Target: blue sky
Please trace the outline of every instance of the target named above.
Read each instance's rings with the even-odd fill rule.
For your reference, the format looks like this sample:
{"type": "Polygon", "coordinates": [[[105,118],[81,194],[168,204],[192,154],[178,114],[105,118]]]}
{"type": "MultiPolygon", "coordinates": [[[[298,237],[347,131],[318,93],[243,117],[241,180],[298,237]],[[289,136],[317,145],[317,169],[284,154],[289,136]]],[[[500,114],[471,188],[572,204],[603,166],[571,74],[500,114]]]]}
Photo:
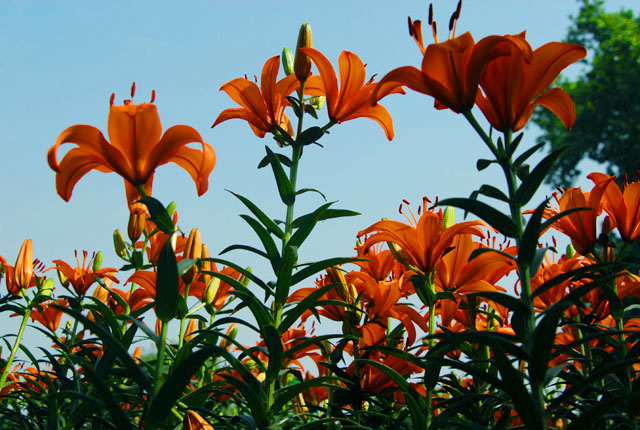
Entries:
{"type": "MultiPolygon", "coordinates": [[[[90,173],[78,183],[68,204],[55,193],[54,174],[46,164],[46,152],[66,126],[89,123],[105,132],[110,94],[115,91],[117,103],[128,97],[132,80],[137,84],[136,102],[147,101],[153,88],[157,93],[156,103],[164,128],[183,123],[196,128],[217,153],[217,164],[210,178],[210,191],[198,199],[193,183],[186,173],[174,165],[161,166],[156,175],[153,195],[166,203],[175,199],[184,232],[198,226],[214,254],[234,243],[258,244],[247,225],[236,215],[245,209],[225,188],[251,198],[275,218],[284,217],[269,170],[255,170],[266,145],[276,148],[272,139],[257,139],[244,121],[235,120],[210,128],[220,111],[236,105],[218,88],[235,77],[259,75],[265,61],[287,46],[293,49],[300,23],[311,23],[315,44],[335,65],[342,49],[355,52],[367,65],[368,74],[383,75],[395,67],[420,64],[420,52],[407,32],[407,15],[426,21],[428,5],[425,1],[388,2],[384,1],[207,1],[63,2],[15,0],[0,3],[0,146],[0,182],[5,200],[0,215],[0,254],[12,263],[24,238],[33,238],[35,255],[49,265],[53,259],[73,260],[74,250],[105,251],[104,266],[121,266],[112,249],[112,232],[116,227],[126,232],[127,214],[122,179],[114,174],[90,173]]],[[[462,117],[448,111],[435,111],[430,97],[411,92],[403,96],[391,96],[383,102],[394,118],[395,140],[388,143],[379,125],[361,118],[338,125],[322,141],[324,148],[309,147],[302,161],[298,186],[318,188],[338,207],[360,211],[363,216],[323,223],[301,251],[301,261],[351,254],[357,232],[383,217],[398,218],[397,209],[402,198],[417,203],[423,198],[466,196],[484,182],[503,187],[499,172],[490,168],[478,174],[474,161],[489,154],[462,117]]],[[[457,32],[471,31],[476,40],[487,35],[526,32],[532,47],[564,38],[570,15],[578,10],[578,3],[570,0],[466,0],[457,32]]],[[[455,0],[441,0],[434,5],[442,40],[455,0]]],[[[323,203],[319,195],[306,194],[299,199],[298,215],[323,203]]],[[[266,269],[251,256],[237,251],[228,257],[243,265],[266,269]]],[[[635,0],[607,1],[607,9],[638,8],[635,0]]],[[[528,145],[533,144],[537,132],[531,127],[524,137],[528,145]]],[[[430,31],[425,31],[425,41],[431,42],[430,31]]]]}

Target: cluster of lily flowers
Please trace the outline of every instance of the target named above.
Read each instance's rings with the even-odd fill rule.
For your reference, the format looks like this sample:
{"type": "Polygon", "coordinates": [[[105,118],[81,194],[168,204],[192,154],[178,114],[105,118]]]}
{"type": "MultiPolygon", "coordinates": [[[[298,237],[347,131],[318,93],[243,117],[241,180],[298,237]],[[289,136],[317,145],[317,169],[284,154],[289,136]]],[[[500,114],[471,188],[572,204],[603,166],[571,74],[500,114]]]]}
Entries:
{"type": "MultiPolygon", "coordinates": [[[[319,378],[335,378],[334,387],[311,384],[289,400],[299,414],[311,415],[331,409],[332,401],[351,411],[375,407],[386,399],[399,409],[406,405],[408,389],[392,375],[399,375],[427,404],[434,417],[446,410],[445,402],[455,396],[452,381],[431,388],[423,382],[426,368],[421,360],[445,333],[490,332],[518,336],[512,310],[491,294],[507,292],[517,299],[523,295],[521,282],[508,275],[518,272],[518,248],[484,220],[455,222],[452,207],[444,210],[425,197],[415,213],[406,200],[399,207],[406,222],[385,219],[359,231],[353,261],[330,266],[304,287],[290,291],[285,305],[308,304],[294,326],[281,332],[283,376],[278,384],[292,385],[319,378]],[[308,321],[324,325],[327,319],[338,323],[343,334],[316,336],[308,321]],[[335,399],[346,390],[348,398],[335,399]]],[[[92,329],[77,323],[58,327],[68,308],[94,322],[104,319],[105,308],[121,319],[123,335],[134,321],[144,327],[155,307],[163,270],[159,261],[168,242],[178,263],[191,262],[177,281],[185,309],[175,317],[180,323],[175,350],[199,339],[198,334],[219,325],[227,329],[216,338],[219,347],[238,357],[247,374],[219,362],[195,373],[184,390],[186,394],[205,389],[218,405],[238,406],[245,394],[229,381],[267,380],[270,367],[269,340],[259,327],[256,346],[242,345],[237,339],[238,283],[247,288],[254,280],[245,270],[231,264],[219,269],[195,227],[189,235],[165,231],[144,200],[152,194],[153,176],[157,167],[172,161],[190,173],[199,195],[206,193],[216,154],[195,129],[185,125],[172,126],[163,133],[153,96],[150,103],[134,104],[135,83],[129,100],[118,106],[111,97],[107,140],[99,129],[86,125],[73,125],[62,132],[47,154],[50,167],[56,172],[56,191],[67,202],[76,183],[91,170],[117,173],[124,181],[130,216],[126,240],[118,229],[114,234],[114,251],[126,263],[122,269],[101,267],[102,253],[89,256],[86,250],[75,264],[56,259],[50,267],[34,258],[32,240],[25,241],[13,266],[0,256],[6,288],[3,303],[26,303],[12,314],[41,325],[62,353],[54,359],[63,363],[70,354],[81,354],[90,366],[97,366],[106,349],[92,329]],[[59,162],[57,152],[66,142],[74,145],[59,162]],[[125,279],[120,272],[134,271],[125,279]]],[[[237,78],[220,87],[239,107],[223,110],[213,124],[213,128],[230,119],[243,119],[259,139],[271,133],[281,147],[289,146],[302,130],[295,131],[287,112],[291,108],[297,117],[325,108],[329,120],[318,132],[322,135],[332,126],[361,117],[376,120],[390,141],[394,136],[391,114],[377,102],[391,94],[403,94],[404,87],[433,97],[435,108],[461,114],[479,130],[471,109],[476,105],[494,130],[511,134],[525,127],[537,105],[550,109],[569,129],[575,121],[575,108],[568,94],[558,88],[547,89],[562,70],[587,55],[584,47],[554,41],[533,50],[523,34],[486,37],[476,42],[469,32],[455,36],[460,4],[449,23],[449,39],[439,43],[431,9],[428,22],[437,41],[424,46],[421,22],[409,19],[409,32],[421,51],[421,68],[410,66],[394,69],[377,82],[367,80],[363,61],[353,52],[343,51],[338,59],[339,79],[331,62],[310,44],[310,28],[302,26],[295,62],[284,53],[284,77],[279,79],[282,58],[274,56],[263,65],[260,85],[246,78],[237,78]],[[291,100],[296,92],[307,104],[291,100]],[[314,63],[319,74],[310,72],[314,63]]],[[[578,188],[560,189],[541,214],[555,234],[565,235],[572,243],[559,258],[547,253],[529,279],[535,312],[541,313],[590,281],[562,274],[619,259],[609,239],[617,234],[623,242],[622,254],[640,235],[640,182],[627,182],[622,189],[611,176],[592,172],[593,188],[587,193],[578,188]]],[[[623,346],[629,351],[638,349],[640,318],[615,318],[609,294],[596,287],[564,311],[553,343],[552,365],[584,371],[596,362],[586,355],[599,344],[597,336],[585,344],[583,327],[590,324],[615,335],[628,334],[623,346]]],[[[8,405],[20,400],[20,392],[35,397],[55,385],[56,369],[28,366],[26,361],[13,365],[17,346],[1,363],[0,402],[8,405]]],[[[640,299],[640,273],[626,270],[614,276],[615,290],[621,302],[640,299]]],[[[468,343],[446,352],[446,356],[461,363],[482,359],[487,367],[493,359],[494,349],[468,343]]],[[[178,409],[184,429],[214,428],[199,409],[178,409]]],[[[496,408],[494,419],[517,427],[523,423],[514,409],[496,408]]],[[[475,387],[472,376],[451,373],[463,388],[475,387]]],[[[640,362],[630,363],[630,383],[639,384],[640,362]]],[[[160,336],[168,322],[159,317],[150,333],[160,336]]],[[[170,205],[165,211],[174,227],[178,225],[177,212],[170,205]]],[[[139,347],[131,354],[136,363],[145,363],[139,347]]],[[[146,409],[144,404],[121,404],[122,409],[146,409]]],[[[564,390],[559,384],[549,396],[559,397],[564,390]]],[[[546,423],[562,429],[562,420],[546,423]]]]}

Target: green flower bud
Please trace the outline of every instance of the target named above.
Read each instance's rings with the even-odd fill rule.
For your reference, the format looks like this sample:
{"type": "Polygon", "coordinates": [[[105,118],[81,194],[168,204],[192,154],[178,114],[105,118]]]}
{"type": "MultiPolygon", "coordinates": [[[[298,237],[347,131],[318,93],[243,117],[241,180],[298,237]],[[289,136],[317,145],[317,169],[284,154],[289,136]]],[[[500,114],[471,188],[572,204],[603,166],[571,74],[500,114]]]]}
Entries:
{"type": "Polygon", "coordinates": [[[448,228],[455,224],[455,210],[452,206],[447,206],[445,209],[443,216],[443,230],[448,228]]]}
{"type": "Polygon", "coordinates": [[[49,297],[51,294],[54,288],[54,283],[53,279],[49,278],[42,282],[40,286],[39,293],[42,296],[49,297]]]}
{"type": "MultiPolygon", "coordinates": [[[[247,287],[249,283],[249,278],[244,275],[242,275],[239,280],[239,281],[243,286],[247,287]]],[[[252,271],[251,267],[247,267],[246,270],[247,272],[252,273],[252,271]]]]}
{"type": "Polygon", "coordinates": [[[206,303],[210,305],[214,303],[219,287],[221,282],[219,278],[213,278],[210,283],[206,286],[204,296],[206,303]]]}
{"type": "Polygon", "coordinates": [[[294,58],[292,53],[289,48],[285,47],[283,49],[281,57],[282,57],[282,63],[285,74],[288,76],[294,73],[295,73],[294,68],[294,58]]]}
{"type": "Polygon", "coordinates": [[[99,270],[101,266],[103,258],[103,254],[102,251],[98,251],[93,261],[92,270],[95,272],[99,270]]]}
{"type": "Polygon", "coordinates": [[[571,245],[573,244],[568,244],[566,248],[566,252],[565,253],[567,257],[568,258],[572,258],[574,257],[576,253],[575,248],[571,245]]]}
{"type": "Polygon", "coordinates": [[[314,108],[314,109],[319,110],[323,108],[325,104],[326,98],[325,96],[315,96],[310,98],[308,104],[314,108]]]}
{"type": "Polygon", "coordinates": [[[122,234],[117,228],[113,233],[113,238],[114,248],[117,255],[122,258],[126,260],[128,255],[127,250],[126,243],[122,234]]]}
{"type": "Polygon", "coordinates": [[[175,201],[171,201],[166,208],[166,211],[169,216],[173,216],[174,213],[176,208],[176,203],[175,201]]]}

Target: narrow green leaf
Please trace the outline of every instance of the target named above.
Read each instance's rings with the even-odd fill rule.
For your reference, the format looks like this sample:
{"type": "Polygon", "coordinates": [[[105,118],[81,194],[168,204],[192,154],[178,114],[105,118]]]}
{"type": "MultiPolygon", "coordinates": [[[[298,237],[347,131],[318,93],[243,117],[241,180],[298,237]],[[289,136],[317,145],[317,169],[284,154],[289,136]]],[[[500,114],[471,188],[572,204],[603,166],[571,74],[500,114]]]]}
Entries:
{"type": "MultiPolygon", "coordinates": [[[[317,221],[323,221],[329,219],[343,217],[352,216],[356,216],[361,215],[361,213],[353,211],[342,209],[333,209],[329,208],[321,213],[316,215],[317,221]]],[[[306,222],[307,218],[311,216],[311,214],[307,214],[301,216],[297,218],[293,221],[293,227],[298,228],[306,222]]]]}
{"type": "Polygon", "coordinates": [[[438,204],[438,206],[451,206],[458,207],[472,213],[480,218],[504,235],[510,237],[518,237],[519,233],[517,226],[511,218],[492,207],[480,201],[466,198],[451,198],[449,199],[441,200],[438,204]]]}
{"type": "Polygon", "coordinates": [[[300,394],[314,387],[341,388],[330,383],[336,380],[338,378],[326,376],[322,376],[283,387],[277,390],[275,394],[275,399],[272,408],[273,411],[279,411],[291,400],[300,394]]]}
{"type": "Polygon", "coordinates": [[[157,270],[155,307],[156,316],[165,323],[177,316],[179,295],[179,281],[178,268],[174,251],[171,245],[171,240],[167,240],[162,248],[158,259],[157,270]]]}
{"type": "Polygon", "coordinates": [[[317,223],[320,216],[335,202],[328,202],[318,208],[314,211],[308,214],[305,219],[297,229],[290,239],[288,243],[293,246],[300,247],[304,241],[309,235],[317,223]]]}
{"type": "Polygon", "coordinates": [[[248,215],[243,215],[239,216],[246,221],[258,236],[267,254],[272,266],[274,272],[277,272],[281,263],[281,258],[277,247],[273,239],[265,227],[264,227],[255,219],[248,215]]]}
{"type": "Polygon", "coordinates": [[[233,250],[245,250],[256,254],[266,259],[270,259],[266,252],[263,251],[251,246],[238,244],[234,244],[236,245],[230,245],[220,252],[220,256],[221,255],[233,250]]]}
{"type": "MultiPolygon", "coordinates": [[[[289,167],[291,166],[291,162],[290,158],[283,154],[277,153],[275,153],[275,154],[283,165],[289,167]]],[[[269,165],[269,157],[265,156],[260,162],[258,166],[257,167],[258,169],[263,168],[269,165]]]]}
{"type": "Polygon", "coordinates": [[[171,217],[160,201],[150,196],[146,196],[141,198],[139,201],[147,206],[150,214],[150,220],[154,222],[158,228],[163,232],[170,235],[175,231],[175,226],[171,217]]]}
{"type": "MultiPolygon", "coordinates": [[[[537,249],[538,249],[538,241],[541,231],[540,229],[542,217],[545,209],[548,203],[548,198],[539,205],[529,219],[523,233],[518,249],[518,261],[521,266],[531,266],[537,249]]],[[[533,275],[535,271],[530,274],[533,275]]]]}
{"type": "Polygon", "coordinates": [[[330,267],[343,264],[356,262],[357,261],[369,261],[366,259],[360,259],[352,257],[338,257],[322,260],[308,265],[302,269],[297,272],[292,276],[291,285],[295,285],[311,276],[312,276],[330,267]]]}
{"type": "Polygon", "coordinates": [[[542,142],[535,145],[524,152],[519,156],[516,159],[513,163],[513,166],[517,168],[519,166],[523,163],[532,155],[545,145],[545,144],[546,143],[542,142]]]}
{"type": "Polygon", "coordinates": [[[266,145],[265,147],[274,175],[282,202],[287,205],[293,204],[295,200],[295,192],[291,183],[283,168],[279,159],[266,145]]]}
{"type": "MultiPolygon", "coordinates": [[[[284,237],[284,233],[276,223],[270,218],[260,209],[255,204],[245,197],[241,195],[228,190],[228,191],[242,202],[257,218],[267,229],[271,233],[275,235],[281,239],[284,237]]],[[[268,164],[268,159],[265,165],[268,164]]],[[[290,165],[290,163],[286,165],[290,165]]]]}
{"type": "Polygon", "coordinates": [[[496,162],[496,160],[478,159],[476,165],[477,170],[480,171],[484,170],[485,169],[491,164],[496,162]]]}
{"type": "Polygon", "coordinates": [[[284,350],[281,339],[280,334],[276,328],[272,326],[265,326],[262,332],[263,338],[267,347],[269,359],[268,362],[268,366],[266,376],[269,381],[275,380],[278,376],[282,366],[283,350],[284,350]]]}
{"type": "Polygon", "coordinates": [[[210,261],[224,265],[232,268],[240,273],[245,277],[254,283],[259,286],[269,294],[273,296],[274,292],[264,281],[259,278],[249,270],[238,265],[230,261],[218,258],[209,258],[207,259],[201,259],[204,261],[210,261]]]}
{"type": "Polygon", "coordinates": [[[510,200],[502,191],[495,187],[487,184],[485,184],[480,187],[478,191],[480,194],[506,202],[510,200]]]}
{"type": "Polygon", "coordinates": [[[305,299],[298,303],[291,309],[287,310],[284,314],[284,318],[279,327],[278,326],[278,331],[282,334],[291,327],[306,310],[312,309],[320,297],[335,287],[334,283],[323,287],[319,288],[308,295],[305,299]]]}
{"type": "Polygon", "coordinates": [[[516,261],[516,257],[515,256],[502,251],[497,249],[489,248],[476,248],[470,255],[468,261],[472,260],[478,256],[484,253],[490,252],[494,252],[513,260],[516,261]]]}
{"type": "Polygon", "coordinates": [[[276,303],[284,305],[289,295],[289,292],[291,285],[292,274],[293,268],[298,258],[297,247],[289,243],[285,248],[282,263],[279,267],[276,288],[276,293],[275,297],[276,303]]]}
{"type": "Polygon", "coordinates": [[[96,376],[91,366],[82,366],[84,374],[96,390],[98,396],[104,404],[106,408],[110,413],[113,424],[119,429],[125,430],[134,428],[118,402],[114,397],[112,393],[102,380],[96,376]]]}
{"type": "Polygon", "coordinates": [[[521,142],[525,132],[521,132],[520,134],[513,139],[507,151],[508,156],[511,157],[515,152],[520,143],[521,142]]]}
{"type": "Polygon", "coordinates": [[[326,201],[327,201],[327,199],[325,195],[323,193],[316,189],[312,188],[304,188],[297,191],[296,190],[296,195],[299,195],[308,192],[314,192],[318,194],[326,201]]]}
{"type": "Polygon", "coordinates": [[[529,202],[544,180],[555,162],[566,148],[562,148],[552,152],[539,162],[536,166],[525,178],[518,188],[514,197],[515,201],[522,206],[529,202]]]}
{"type": "Polygon", "coordinates": [[[304,131],[297,137],[296,142],[304,145],[308,145],[315,142],[323,137],[324,133],[323,129],[319,127],[315,126],[304,131]]]}
{"type": "Polygon", "coordinates": [[[193,265],[197,263],[198,260],[185,258],[183,258],[178,262],[177,263],[178,275],[180,276],[187,272],[193,265]]]}
{"type": "Polygon", "coordinates": [[[145,422],[151,428],[158,427],[163,425],[172,408],[180,398],[190,380],[197,371],[205,362],[208,358],[215,357],[219,350],[217,347],[209,345],[193,353],[187,358],[182,361],[176,368],[171,371],[162,387],[157,394],[153,397],[145,415],[146,415],[145,422]]]}

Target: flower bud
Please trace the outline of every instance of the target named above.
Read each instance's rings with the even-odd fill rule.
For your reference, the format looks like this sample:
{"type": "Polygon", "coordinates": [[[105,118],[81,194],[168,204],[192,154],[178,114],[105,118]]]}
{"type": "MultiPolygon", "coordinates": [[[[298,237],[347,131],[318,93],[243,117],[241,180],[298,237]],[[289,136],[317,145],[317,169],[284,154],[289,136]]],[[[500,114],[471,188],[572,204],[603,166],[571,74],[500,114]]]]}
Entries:
{"type": "Polygon", "coordinates": [[[293,55],[289,48],[285,47],[283,49],[281,57],[282,57],[282,63],[285,74],[288,76],[294,73],[294,62],[293,55]]]}
{"type": "Polygon", "coordinates": [[[69,286],[69,280],[65,274],[64,273],[64,272],[59,269],[56,269],[59,281],[64,288],[65,286],[65,288],[69,286]]]}
{"type": "Polygon", "coordinates": [[[171,201],[166,208],[166,211],[169,216],[173,216],[173,215],[175,212],[176,207],[176,203],[175,201],[171,201]]]}
{"type": "Polygon", "coordinates": [[[213,278],[206,287],[204,297],[207,304],[212,305],[214,302],[221,282],[219,278],[213,278]]]}
{"type": "Polygon", "coordinates": [[[454,225],[455,223],[455,210],[452,206],[447,206],[445,209],[443,216],[443,225],[442,230],[446,229],[454,225]]]}
{"type": "Polygon", "coordinates": [[[26,289],[31,282],[33,275],[33,248],[31,239],[27,239],[23,243],[19,252],[14,269],[14,282],[17,289],[26,289]]]}
{"type": "Polygon", "coordinates": [[[568,244],[566,248],[566,252],[565,253],[567,257],[568,258],[572,258],[575,256],[576,252],[574,247],[570,244],[568,244]]]}
{"type": "Polygon", "coordinates": [[[315,96],[310,98],[308,104],[314,108],[314,109],[319,110],[323,108],[325,104],[326,98],[325,96],[315,96]]]}
{"type": "Polygon", "coordinates": [[[204,273],[213,271],[212,262],[203,259],[211,258],[208,248],[207,244],[202,244],[201,258],[204,260],[201,263],[201,274],[202,280],[205,285],[205,287],[208,286],[212,279],[212,276],[208,273],[204,273]]]}
{"type": "Polygon", "coordinates": [[[113,233],[113,238],[114,248],[117,255],[125,260],[127,257],[127,250],[126,243],[122,234],[117,228],[113,233]]]}
{"type": "Polygon", "coordinates": [[[130,214],[128,225],[128,237],[132,242],[136,242],[141,236],[144,230],[146,219],[146,212],[132,211],[130,214]]]}
{"type": "Polygon", "coordinates": [[[98,251],[93,261],[92,268],[93,271],[95,272],[99,270],[101,266],[103,258],[103,254],[102,251],[98,251]]]}
{"type": "Polygon", "coordinates": [[[191,341],[195,336],[195,334],[194,334],[197,330],[197,320],[193,318],[191,318],[185,330],[184,335],[184,341],[187,342],[191,341]]]}
{"type": "MultiPolygon", "coordinates": [[[[200,232],[198,228],[193,228],[189,236],[183,253],[183,257],[192,260],[196,260],[200,258],[202,253],[202,240],[200,232]]],[[[192,282],[198,269],[196,265],[193,265],[189,270],[182,275],[183,281],[188,284],[192,282]]]]}
{"type": "MultiPolygon", "coordinates": [[[[246,276],[244,274],[240,277],[239,282],[245,287],[247,287],[250,281],[250,279],[246,276]]],[[[250,273],[252,273],[252,271],[251,267],[247,267],[245,270],[250,273]]]]}
{"type": "Polygon", "coordinates": [[[229,350],[232,344],[232,340],[235,340],[238,331],[237,327],[237,323],[232,323],[229,327],[226,332],[227,337],[221,339],[220,343],[219,341],[219,346],[222,348],[229,350]]]}
{"type": "Polygon", "coordinates": [[[349,297],[349,289],[346,280],[342,271],[339,265],[335,267],[326,268],[326,271],[329,279],[332,284],[336,284],[336,292],[340,298],[346,301],[349,297]]]}
{"type": "Polygon", "coordinates": [[[308,77],[311,70],[312,61],[309,57],[301,52],[300,48],[306,47],[313,48],[311,26],[307,23],[303,23],[301,26],[298,37],[294,63],[294,68],[295,74],[299,81],[304,82],[308,77]]]}
{"type": "Polygon", "coordinates": [[[46,297],[50,296],[54,288],[54,283],[53,279],[48,278],[41,283],[39,291],[39,295],[46,297]]]}
{"type": "Polygon", "coordinates": [[[184,417],[183,422],[182,430],[214,430],[214,427],[206,421],[197,413],[191,410],[188,410],[184,417]]]}

